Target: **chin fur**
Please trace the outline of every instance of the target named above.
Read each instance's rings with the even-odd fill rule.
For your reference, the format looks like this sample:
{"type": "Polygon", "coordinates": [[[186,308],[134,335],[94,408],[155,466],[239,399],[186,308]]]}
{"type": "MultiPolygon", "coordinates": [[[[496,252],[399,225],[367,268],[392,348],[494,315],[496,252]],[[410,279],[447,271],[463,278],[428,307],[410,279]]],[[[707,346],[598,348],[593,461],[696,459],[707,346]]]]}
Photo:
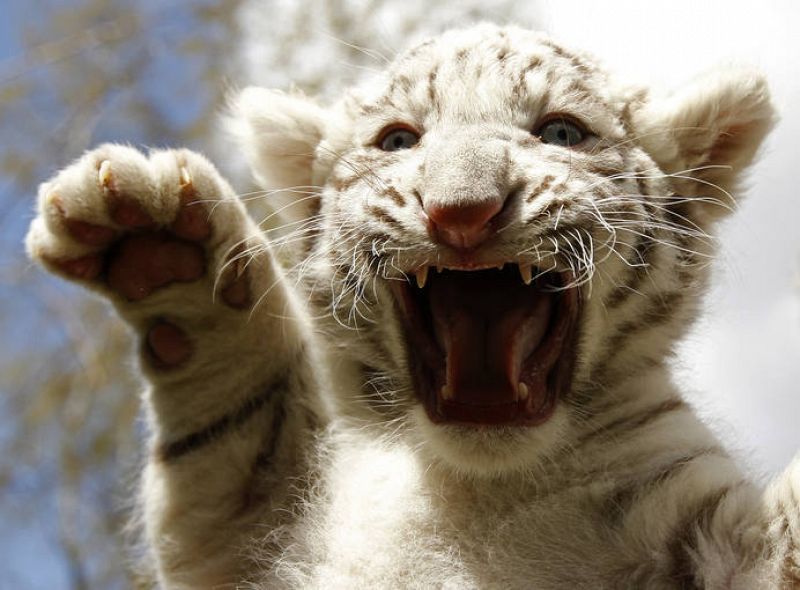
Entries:
{"type": "Polygon", "coordinates": [[[420,448],[431,460],[439,462],[457,474],[479,478],[492,478],[525,471],[535,471],[538,466],[560,448],[568,418],[563,407],[557,408],[553,415],[546,423],[536,427],[480,427],[434,424],[428,418],[423,408],[418,405],[411,414],[413,429],[420,441],[420,448]]]}

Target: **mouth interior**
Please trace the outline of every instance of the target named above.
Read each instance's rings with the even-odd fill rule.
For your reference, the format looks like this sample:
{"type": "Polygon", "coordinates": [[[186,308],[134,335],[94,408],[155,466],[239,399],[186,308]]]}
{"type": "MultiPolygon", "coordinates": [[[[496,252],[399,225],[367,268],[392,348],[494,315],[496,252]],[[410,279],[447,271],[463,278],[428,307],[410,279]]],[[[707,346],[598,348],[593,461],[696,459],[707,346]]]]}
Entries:
{"type": "Polygon", "coordinates": [[[540,424],[551,416],[559,393],[568,385],[571,363],[567,342],[573,330],[576,304],[574,289],[562,289],[563,277],[557,273],[547,273],[525,285],[516,265],[507,265],[501,269],[466,271],[446,270],[430,275],[424,289],[404,283],[398,289],[416,388],[432,421],[480,424],[540,424]]]}

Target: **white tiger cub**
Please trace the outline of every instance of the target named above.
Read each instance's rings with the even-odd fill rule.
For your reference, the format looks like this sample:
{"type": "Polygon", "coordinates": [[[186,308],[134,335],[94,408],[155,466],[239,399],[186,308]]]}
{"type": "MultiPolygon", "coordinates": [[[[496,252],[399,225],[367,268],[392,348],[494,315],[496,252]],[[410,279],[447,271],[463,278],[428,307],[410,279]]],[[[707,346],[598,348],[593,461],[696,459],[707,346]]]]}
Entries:
{"type": "Polygon", "coordinates": [[[751,70],[724,69],[665,99],[615,85],[590,57],[567,50],[542,34],[485,24],[435,37],[400,55],[389,69],[326,109],[297,94],[247,88],[235,102],[236,128],[258,181],[277,190],[297,265],[281,269],[269,242],[207,159],[185,150],[153,151],[148,157],[129,147],[107,145],[90,152],[40,188],[39,211],[27,239],[28,253],[47,268],[104,294],[141,337],[151,447],[142,487],[144,529],[159,583],[166,588],[711,588],[792,588],[800,586],[800,466],[797,462],[765,491],[749,482],[677,392],[665,366],[673,345],[692,321],[705,284],[715,222],[730,210],[739,182],[774,119],[765,81],[751,70]]]}

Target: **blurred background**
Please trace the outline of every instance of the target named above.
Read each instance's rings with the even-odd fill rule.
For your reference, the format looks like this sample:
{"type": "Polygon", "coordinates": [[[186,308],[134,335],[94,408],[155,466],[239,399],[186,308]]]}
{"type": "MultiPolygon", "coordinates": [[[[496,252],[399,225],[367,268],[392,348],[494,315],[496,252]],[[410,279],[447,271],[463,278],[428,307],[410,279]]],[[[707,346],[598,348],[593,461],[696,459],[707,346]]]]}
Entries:
{"type": "Polygon", "coordinates": [[[0,585],[0,589],[117,589],[137,587],[136,576],[128,570],[122,530],[140,455],[141,425],[129,336],[104,305],[64,282],[49,278],[25,260],[21,242],[31,217],[37,185],[91,146],[107,140],[142,146],[188,146],[212,156],[243,194],[252,186],[235,152],[225,148],[217,118],[229,91],[251,83],[286,89],[292,84],[330,100],[341,87],[373,71],[410,41],[447,27],[484,19],[548,30],[568,44],[594,52],[622,77],[669,90],[719,62],[742,61],[760,66],[769,76],[782,118],[751,178],[751,193],[737,216],[722,228],[722,249],[704,319],[680,348],[675,369],[691,400],[757,478],[777,473],[800,447],[798,388],[800,367],[800,200],[793,175],[799,169],[800,37],[796,33],[800,4],[787,0],[646,3],[616,0],[601,3],[554,1],[304,0],[0,0],[0,309],[0,585]]]}

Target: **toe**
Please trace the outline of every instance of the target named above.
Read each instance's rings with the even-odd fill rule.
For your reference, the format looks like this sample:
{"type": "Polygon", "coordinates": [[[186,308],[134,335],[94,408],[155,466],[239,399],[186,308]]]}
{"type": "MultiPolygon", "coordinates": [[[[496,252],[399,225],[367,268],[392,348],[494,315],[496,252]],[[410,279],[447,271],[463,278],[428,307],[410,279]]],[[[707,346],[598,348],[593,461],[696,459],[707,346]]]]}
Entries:
{"type": "Polygon", "coordinates": [[[200,201],[191,179],[185,167],[180,167],[180,174],[181,185],[179,198],[180,204],[176,217],[171,227],[174,234],[184,239],[194,241],[200,241],[208,239],[211,234],[211,225],[208,212],[204,204],[200,201]]]}
{"type": "Polygon", "coordinates": [[[134,199],[125,195],[112,171],[110,160],[104,160],[99,163],[97,179],[101,186],[107,202],[109,215],[112,220],[125,228],[134,229],[143,229],[155,227],[156,223],[142,205],[134,199]]]}
{"type": "Polygon", "coordinates": [[[251,302],[251,297],[248,279],[246,273],[234,279],[227,287],[222,289],[221,294],[223,301],[228,305],[237,309],[244,309],[250,306],[251,302]]]}
{"type": "Polygon", "coordinates": [[[220,292],[223,301],[232,308],[243,309],[249,307],[251,303],[251,294],[247,267],[250,257],[246,251],[246,244],[240,244],[231,251],[228,257],[228,261],[222,271],[222,288],[220,292]]]}
{"type": "Polygon", "coordinates": [[[116,231],[111,228],[68,217],[66,214],[62,201],[58,195],[54,195],[50,199],[56,215],[59,217],[62,224],[73,239],[82,244],[95,247],[103,247],[108,245],[116,238],[116,231]]]}
{"type": "Polygon", "coordinates": [[[90,254],[85,256],[73,259],[57,260],[50,259],[43,257],[50,265],[58,269],[70,277],[76,280],[90,281],[96,279],[101,273],[103,269],[103,257],[99,254],[90,254]]]}

